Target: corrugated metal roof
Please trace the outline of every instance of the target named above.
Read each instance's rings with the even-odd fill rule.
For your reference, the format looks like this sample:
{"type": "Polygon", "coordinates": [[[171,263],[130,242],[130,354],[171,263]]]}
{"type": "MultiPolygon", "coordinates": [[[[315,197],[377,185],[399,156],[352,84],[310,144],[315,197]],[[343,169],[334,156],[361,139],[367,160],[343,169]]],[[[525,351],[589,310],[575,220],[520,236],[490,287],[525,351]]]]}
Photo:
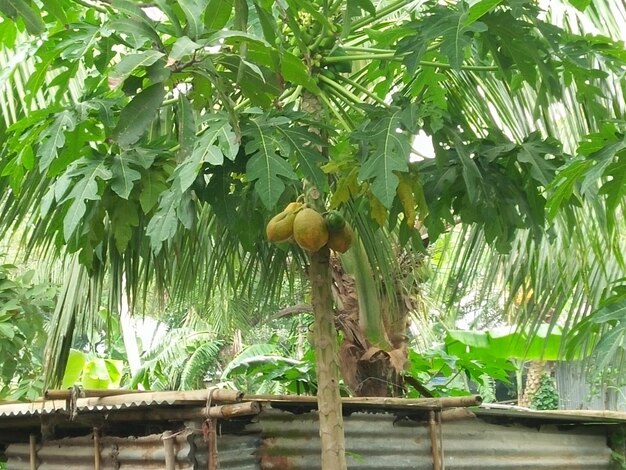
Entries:
{"type": "MultiPolygon", "coordinates": [[[[77,398],[75,405],[76,413],[135,409],[180,407],[195,407],[207,405],[210,390],[198,390],[196,391],[180,391],[134,393],[96,398],[77,398]]],[[[541,420],[561,420],[565,422],[626,422],[626,413],[617,411],[581,410],[536,411],[517,407],[487,404],[475,409],[482,415],[504,416],[512,418],[531,418],[541,420]]],[[[442,404],[436,400],[416,400],[357,398],[343,398],[343,408],[348,412],[363,410],[386,410],[412,412],[413,410],[440,409],[442,404]]],[[[0,427],[3,419],[56,414],[70,414],[71,408],[67,400],[43,400],[27,403],[0,404],[0,427]]],[[[304,396],[246,396],[244,401],[252,400],[257,402],[283,406],[302,406],[306,408],[316,408],[316,397],[304,396]]],[[[211,404],[217,404],[214,400],[211,404]]]]}
{"type": "Polygon", "coordinates": [[[526,420],[531,419],[535,420],[554,421],[559,421],[565,423],[626,423],[626,413],[624,412],[605,410],[534,410],[521,407],[504,405],[490,404],[484,404],[471,410],[480,416],[489,416],[514,419],[526,420]]]}
{"type": "MultiPolygon", "coordinates": [[[[96,411],[119,410],[130,408],[182,405],[203,405],[210,401],[210,390],[198,390],[196,391],[176,391],[133,393],[128,394],[94,398],[78,398],[75,405],[76,411],[96,411]]],[[[7,417],[32,416],[70,412],[67,400],[42,400],[26,403],[20,403],[0,404],[0,418],[7,417]]]]}

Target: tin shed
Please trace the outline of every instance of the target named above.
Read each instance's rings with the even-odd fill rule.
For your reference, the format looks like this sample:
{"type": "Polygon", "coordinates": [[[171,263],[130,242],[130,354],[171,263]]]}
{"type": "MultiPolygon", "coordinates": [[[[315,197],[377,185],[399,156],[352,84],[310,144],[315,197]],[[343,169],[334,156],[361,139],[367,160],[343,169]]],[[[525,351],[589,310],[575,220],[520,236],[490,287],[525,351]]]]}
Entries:
{"type": "MultiPolygon", "coordinates": [[[[315,399],[311,397],[244,396],[236,391],[202,390],[190,392],[119,393],[113,396],[81,397],[79,393],[62,392],[37,402],[0,405],[0,453],[6,460],[8,470],[105,469],[246,469],[319,469],[320,447],[315,399]]],[[[467,406],[480,402],[476,396],[460,399],[345,399],[343,404],[348,462],[349,469],[483,470],[488,469],[573,469],[598,470],[611,468],[611,450],[608,445],[609,436],[623,428],[626,415],[613,412],[541,412],[509,407],[467,406]]]]}

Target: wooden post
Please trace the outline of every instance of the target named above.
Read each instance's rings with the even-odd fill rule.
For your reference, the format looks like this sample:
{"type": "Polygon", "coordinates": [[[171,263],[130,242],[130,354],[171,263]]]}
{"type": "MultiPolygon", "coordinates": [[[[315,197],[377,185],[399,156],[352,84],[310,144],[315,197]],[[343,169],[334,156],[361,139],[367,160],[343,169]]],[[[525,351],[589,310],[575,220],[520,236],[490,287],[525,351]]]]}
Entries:
{"type": "Polygon", "coordinates": [[[37,449],[36,447],[37,443],[37,439],[36,435],[30,433],[29,438],[29,443],[30,465],[30,470],[37,470],[37,449]]]}
{"type": "Polygon", "coordinates": [[[204,440],[207,445],[207,466],[208,470],[217,470],[219,466],[217,443],[217,419],[208,419],[203,422],[203,428],[204,440]]]}
{"type": "Polygon", "coordinates": [[[172,431],[165,431],[162,436],[165,452],[165,470],[175,470],[176,464],[176,460],[174,444],[174,437],[172,431]]]}
{"type": "Polygon", "coordinates": [[[429,411],[429,425],[431,445],[431,450],[433,465],[433,470],[442,470],[441,453],[440,455],[438,429],[436,415],[437,411],[429,411]]]}

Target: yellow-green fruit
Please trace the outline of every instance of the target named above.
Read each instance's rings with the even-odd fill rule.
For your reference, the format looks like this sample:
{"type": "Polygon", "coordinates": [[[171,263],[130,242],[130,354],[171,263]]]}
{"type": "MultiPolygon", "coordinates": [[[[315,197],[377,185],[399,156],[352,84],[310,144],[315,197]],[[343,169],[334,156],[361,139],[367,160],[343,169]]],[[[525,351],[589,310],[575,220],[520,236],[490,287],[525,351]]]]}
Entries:
{"type": "Polygon", "coordinates": [[[291,202],[293,203],[289,203],[283,211],[284,212],[292,212],[297,210],[301,208],[303,204],[300,202],[291,202]]]}
{"type": "Polygon", "coordinates": [[[348,224],[345,224],[341,230],[336,232],[330,232],[327,245],[331,250],[341,253],[345,253],[350,247],[352,243],[353,236],[353,232],[351,228],[348,224]]]}
{"type": "Polygon", "coordinates": [[[298,210],[302,207],[302,203],[298,202],[289,203],[283,211],[272,218],[268,223],[266,227],[266,231],[267,237],[270,242],[277,243],[288,241],[292,237],[293,231],[293,221],[298,210]]]}
{"type": "Polygon", "coordinates": [[[328,240],[328,232],[325,221],[323,216],[316,211],[310,208],[306,208],[301,210],[297,213],[293,222],[293,236],[297,244],[302,248],[310,252],[316,252],[326,244],[328,240]]]}
{"type": "Polygon", "coordinates": [[[293,224],[296,214],[291,211],[283,211],[272,218],[268,223],[266,227],[266,232],[269,242],[278,243],[286,241],[293,235],[293,224]]]}

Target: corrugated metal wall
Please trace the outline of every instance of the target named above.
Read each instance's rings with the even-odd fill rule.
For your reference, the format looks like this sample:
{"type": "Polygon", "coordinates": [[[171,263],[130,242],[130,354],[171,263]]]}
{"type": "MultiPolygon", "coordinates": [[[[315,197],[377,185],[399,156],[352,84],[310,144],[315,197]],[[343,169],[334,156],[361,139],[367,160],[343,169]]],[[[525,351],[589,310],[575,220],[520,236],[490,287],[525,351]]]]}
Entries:
{"type": "MultiPolygon", "coordinates": [[[[518,425],[509,426],[487,423],[479,419],[442,423],[443,445],[443,461],[447,470],[483,470],[487,469],[520,470],[546,469],[561,470],[606,470],[610,468],[610,450],[606,444],[605,428],[601,426],[558,429],[554,426],[530,427],[518,425]]],[[[245,431],[259,434],[236,436],[222,436],[218,438],[218,457],[220,469],[247,470],[271,470],[278,469],[319,470],[319,444],[317,413],[294,414],[276,410],[267,410],[260,415],[258,422],[247,426],[245,431]]],[[[344,419],[349,469],[403,470],[433,470],[430,434],[428,424],[405,420],[396,421],[395,414],[379,413],[354,413],[344,419]]],[[[199,468],[206,468],[206,446],[197,438],[195,448],[199,468]]]]}
{"type": "Polygon", "coordinates": [[[556,386],[559,393],[561,409],[608,410],[621,411],[626,411],[626,387],[619,388],[609,387],[604,387],[594,391],[586,379],[586,374],[582,366],[575,362],[560,362],[555,365],[555,376],[556,386]]]}
{"type": "MultiPolygon", "coordinates": [[[[491,424],[476,418],[442,423],[443,459],[446,470],[483,470],[487,469],[520,470],[546,469],[559,470],[609,470],[611,450],[606,446],[606,430],[604,426],[534,426],[491,424]]],[[[282,469],[318,470],[320,446],[317,413],[296,414],[273,409],[264,410],[253,422],[239,430],[239,434],[218,434],[217,441],[219,468],[223,470],[265,470],[282,469]]],[[[373,413],[355,412],[345,418],[346,443],[349,469],[370,470],[433,470],[429,424],[397,419],[394,413],[373,413]]],[[[165,469],[165,453],[161,434],[136,439],[101,437],[102,469],[165,469]]],[[[46,442],[38,452],[39,470],[94,469],[93,440],[90,436],[46,442]]],[[[206,469],[208,448],[201,434],[184,433],[175,437],[177,469],[206,469]]],[[[7,450],[8,470],[29,470],[28,444],[13,444],[7,450]]]]}
{"type": "MultiPolygon", "coordinates": [[[[223,435],[218,437],[218,458],[220,470],[257,470],[260,468],[258,464],[257,450],[261,444],[261,440],[258,434],[250,435],[223,435]]],[[[207,460],[207,446],[204,442],[203,437],[195,435],[194,440],[194,459],[198,469],[206,469],[208,464],[207,460]]]]}
{"type": "MultiPolygon", "coordinates": [[[[101,470],[119,470],[164,469],[166,456],[162,433],[138,438],[100,437],[101,470]]],[[[67,438],[48,442],[38,446],[37,455],[37,470],[94,470],[94,443],[92,435],[75,438],[67,438]]],[[[8,459],[7,470],[30,470],[30,456],[28,444],[13,444],[8,447],[6,454],[8,459]]],[[[177,470],[194,470],[190,457],[191,447],[188,437],[190,435],[186,432],[172,437],[174,444],[177,470]]]]}

